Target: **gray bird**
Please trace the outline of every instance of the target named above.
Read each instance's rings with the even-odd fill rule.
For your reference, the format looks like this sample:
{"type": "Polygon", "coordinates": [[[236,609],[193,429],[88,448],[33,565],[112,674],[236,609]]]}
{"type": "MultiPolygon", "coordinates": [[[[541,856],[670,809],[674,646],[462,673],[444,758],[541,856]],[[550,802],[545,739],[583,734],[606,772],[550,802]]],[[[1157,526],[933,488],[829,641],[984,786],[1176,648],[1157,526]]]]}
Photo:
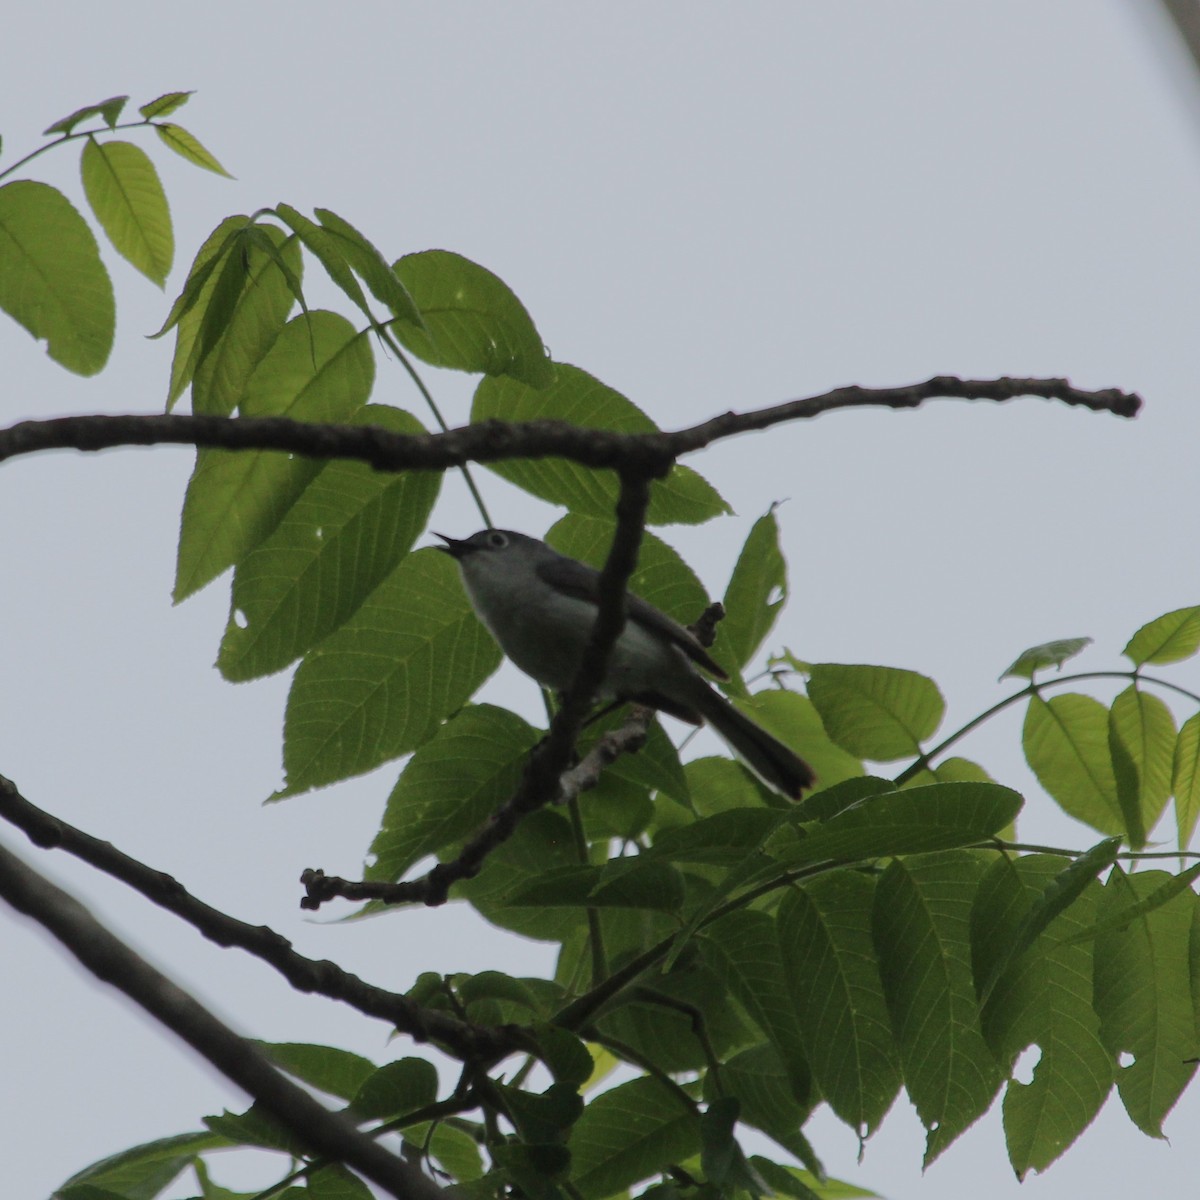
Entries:
{"type": "MultiPolygon", "coordinates": [[[[523,671],[545,687],[564,692],[573,681],[597,614],[599,571],[555,551],[544,542],[516,532],[489,529],[461,541],[436,533],[447,545],[436,547],[455,558],[473,609],[508,657],[523,671]]],[[[816,781],[812,768],[783,743],[737,710],[699,674],[693,663],[720,679],[728,676],[690,632],[647,602],[629,593],[626,624],[614,646],[599,698],[643,703],[697,726],[706,721],[761,780],[793,800],[816,781]]]]}

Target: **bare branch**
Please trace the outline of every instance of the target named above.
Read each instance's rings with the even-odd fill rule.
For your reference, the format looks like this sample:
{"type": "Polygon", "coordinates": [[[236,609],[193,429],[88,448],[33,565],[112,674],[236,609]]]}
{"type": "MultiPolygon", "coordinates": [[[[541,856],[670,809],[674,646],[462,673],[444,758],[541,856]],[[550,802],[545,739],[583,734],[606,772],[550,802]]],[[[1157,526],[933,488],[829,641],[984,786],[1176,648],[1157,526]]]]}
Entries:
{"type": "Polygon", "coordinates": [[[653,478],[665,474],[675,459],[730,436],[847,408],[878,407],[907,410],[936,397],[1004,402],[1023,395],[1039,396],[1128,418],[1136,415],[1142,403],[1138,395],[1115,389],[1092,391],[1074,388],[1064,379],[1003,378],[992,380],[966,380],[942,375],[921,383],[891,388],[842,387],[823,394],[745,413],[727,413],[695,426],[674,432],[627,434],[579,427],[560,421],[501,422],[488,421],[435,434],[403,435],[376,427],[311,424],[283,418],[232,418],[180,415],[81,416],[22,422],[0,431],[0,460],[48,449],[102,450],[119,446],[180,444],[236,450],[277,450],[321,459],[338,458],[361,460],[380,470],[424,469],[441,470],[471,461],[492,462],[516,458],[564,457],[589,467],[631,471],[653,478]]]}
{"type": "Polygon", "coordinates": [[[1065,379],[1003,377],[991,380],[964,380],[951,376],[937,376],[921,383],[885,388],[865,388],[854,385],[743,414],[729,413],[667,436],[676,455],[695,451],[731,435],[760,430],[799,419],[810,419],[834,410],[879,406],[895,409],[910,409],[936,398],[952,398],[1002,403],[1023,396],[1037,396],[1126,418],[1135,417],[1142,405],[1140,396],[1117,389],[1087,390],[1075,388],[1065,379]]]}
{"type": "Polygon", "coordinates": [[[391,1195],[406,1200],[437,1200],[442,1192],[426,1177],[360,1131],[344,1116],[327,1110],[275,1068],[262,1052],[219,1020],[198,1001],[151,966],[100,923],[78,901],[48,881],[4,847],[0,846],[0,897],[45,927],[96,977],[121,991],[183,1040],[321,1156],[349,1165],[391,1195]]]}
{"type": "Polygon", "coordinates": [[[143,864],[110,845],[46,813],[23,798],[13,783],[0,775],[0,816],[25,832],[36,846],[62,849],[128,885],[159,906],[179,916],[217,945],[243,949],[276,969],[298,991],[319,994],[348,1004],[363,1014],[383,1020],[419,1042],[433,1041],[462,1062],[490,1063],[517,1049],[531,1049],[518,1027],[506,1026],[486,1029],[472,1025],[442,1011],[424,1008],[408,997],[368,983],[327,960],[312,960],[296,952],[286,938],[265,925],[248,925],[196,899],[174,877],[143,864]]]}

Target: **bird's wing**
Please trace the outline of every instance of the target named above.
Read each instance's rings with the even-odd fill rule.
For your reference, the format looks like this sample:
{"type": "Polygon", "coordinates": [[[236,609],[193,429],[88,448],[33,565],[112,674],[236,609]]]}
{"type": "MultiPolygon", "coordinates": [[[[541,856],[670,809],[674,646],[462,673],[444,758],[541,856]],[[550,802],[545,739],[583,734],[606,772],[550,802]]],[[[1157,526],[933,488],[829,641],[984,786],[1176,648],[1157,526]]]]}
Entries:
{"type": "MultiPolygon", "coordinates": [[[[701,644],[688,630],[645,600],[627,592],[627,617],[678,646],[686,655],[708,672],[719,679],[728,679],[727,673],[709,655],[701,644]]],[[[573,559],[560,556],[554,559],[539,563],[535,570],[541,579],[556,590],[594,604],[598,603],[600,574],[592,568],[573,559]]]]}

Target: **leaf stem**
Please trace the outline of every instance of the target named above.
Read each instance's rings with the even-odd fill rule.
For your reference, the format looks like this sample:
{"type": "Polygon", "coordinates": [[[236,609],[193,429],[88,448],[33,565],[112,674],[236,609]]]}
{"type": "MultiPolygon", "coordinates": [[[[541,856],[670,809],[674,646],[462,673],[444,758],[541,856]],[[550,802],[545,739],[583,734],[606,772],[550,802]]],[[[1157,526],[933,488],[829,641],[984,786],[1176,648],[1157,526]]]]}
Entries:
{"type": "Polygon", "coordinates": [[[149,119],[144,119],[140,121],[120,123],[110,127],[106,124],[100,128],[71,131],[29,153],[10,166],[0,172],[0,180],[18,170],[27,163],[47,152],[69,141],[93,137],[97,134],[112,133],[122,130],[154,126],[155,122],[149,119]]]}
{"type": "MultiPolygon", "coordinates": [[[[379,332],[398,359],[423,397],[437,424],[444,434],[450,428],[432,394],[388,327],[380,324],[379,332]]],[[[464,462],[458,467],[487,528],[494,528],[492,519],[468,465],[464,462]]]]}
{"type": "MultiPolygon", "coordinates": [[[[609,975],[599,910],[594,906],[588,906],[586,911],[592,967],[591,986],[595,987],[609,975]]],[[[581,864],[587,866],[590,860],[588,843],[583,825],[578,798],[574,796],[566,806],[568,812],[577,854],[581,864]]]]}
{"type": "Polygon", "coordinates": [[[895,777],[894,781],[898,786],[911,779],[949,748],[988,719],[1025,697],[1039,694],[1043,689],[1086,680],[1107,678],[1149,683],[1176,692],[1200,705],[1200,696],[1170,681],[1142,674],[1138,669],[1127,671],[1103,671],[1083,672],[1039,681],[1033,680],[1024,688],[1000,701],[969,721],[933,748],[923,753],[908,767],[895,777]]]}
{"type": "MultiPolygon", "coordinates": [[[[1085,852],[1080,850],[1021,842],[1010,842],[999,839],[991,839],[987,842],[979,844],[972,849],[993,849],[1026,853],[1041,853],[1064,857],[1078,858],[1085,852]]],[[[1200,859],[1200,852],[1175,850],[1165,851],[1131,851],[1119,852],[1118,858],[1133,861],[1148,859],[1177,858],[1193,858],[1200,859]]]]}

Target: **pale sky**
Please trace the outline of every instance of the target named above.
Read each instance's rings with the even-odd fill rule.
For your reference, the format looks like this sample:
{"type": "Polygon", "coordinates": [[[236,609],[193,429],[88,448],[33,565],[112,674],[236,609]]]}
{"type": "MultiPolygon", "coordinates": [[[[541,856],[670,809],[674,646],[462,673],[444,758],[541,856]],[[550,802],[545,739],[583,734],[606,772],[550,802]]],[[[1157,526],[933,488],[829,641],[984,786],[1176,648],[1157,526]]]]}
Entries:
{"type": "MultiPolygon", "coordinates": [[[[171,89],[199,91],[178,116],[237,176],[235,183],[196,171],[144,138],[163,176],[176,220],[177,260],[165,297],[109,252],[118,300],[118,343],[108,370],[93,381],[65,375],[13,322],[0,318],[0,423],[71,412],[160,410],[171,348],[150,341],[198,244],[225,215],[276,203],[333,208],[393,256],[437,246],[459,251],[495,271],[521,296],[555,357],[585,367],[669,428],[850,383],[897,385],[935,375],[1066,375],[1079,386],[1138,389],[1148,406],[1134,424],[1031,399],[1000,406],[940,402],[915,412],[848,412],[734,441],[692,459],[738,513],[701,530],[661,529],[718,596],[750,524],[777,500],[794,595],[771,641],[810,661],[882,663],[925,671],[943,688],[953,728],[1013,690],[995,679],[1025,646],[1059,637],[1093,636],[1081,667],[1118,667],[1124,641],[1145,620],[1200,599],[1195,537],[1200,289],[1200,102],[1148,0],[709,3],[398,2],[102,6],[52,1],[9,13],[0,54],[0,168],[40,143],[40,130],[78,106],[128,91],[137,105],[171,89]]],[[[296,877],[306,865],[355,875],[397,769],[267,808],[259,802],[277,787],[285,676],[233,688],[210,669],[227,613],[227,579],[175,610],[169,603],[179,506],[193,457],[181,449],[31,457],[0,468],[0,768],[31,801],[179,878],[201,898],[389,987],[405,988],[421,970],[545,969],[546,947],[514,942],[455,906],[347,926],[304,919],[296,877]]],[[[35,1200],[95,1157],[198,1126],[202,1115],[247,1102],[174,1040],[80,972],[38,929],[0,912],[4,1194],[35,1200]]],[[[857,1163],[853,1134],[823,1114],[807,1130],[831,1172],[898,1200],[1191,1194],[1200,1168],[1195,1091],[1166,1122],[1173,1147],[1138,1134],[1115,1100],[1060,1163],[1018,1187],[1006,1162],[997,1107],[921,1178],[922,1132],[903,1099],[857,1163]]],[[[405,1050],[383,1027],[325,1000],[295,995],[264,965],[216,948],[115,884],[2,828],[0,839],[94,906],[96,914],[243,1031],[274,1040],[330,1041],[383,1061],[405,1050]]],[[[1021,834],[1083,848],[1098,838],[1054,811],[1020,759],[1020,714],[1012,711],[960,747],[1028,797],[1021,834]]],[[[540,534],[557,516],[484,475],[498,523],[540,534]]],[[[448,477],[434,526],[463,537],[479,524],[457,481],[448,477]]],[[[77,149],[40,158],[29,173],[79,195],[77,149]]],[[[452,422],[466,418],[471,380],[427,373],[452,422]]],[[[401,371],[382,363],[374,398],[423,410],[401,371]]],[[[506,670],[487,694],[535,714],[534,685],[506,670]]],[[[229,1175],[227,1186],[264,1186],[274,1175],[229,1175]]],[[[1194,661],[1172,677],[1200,687],[1194,661]]]]}

